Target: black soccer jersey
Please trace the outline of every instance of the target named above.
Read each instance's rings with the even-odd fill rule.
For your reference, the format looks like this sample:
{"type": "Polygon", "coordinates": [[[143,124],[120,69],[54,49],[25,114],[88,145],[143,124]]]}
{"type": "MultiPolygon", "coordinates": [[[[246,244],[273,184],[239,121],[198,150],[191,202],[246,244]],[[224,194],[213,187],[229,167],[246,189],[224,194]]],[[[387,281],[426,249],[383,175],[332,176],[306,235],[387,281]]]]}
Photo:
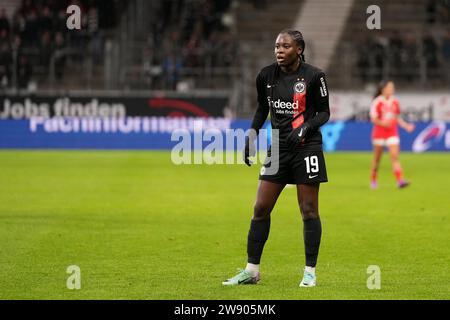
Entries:
{"type": "Polygon", "coordinates": [[[252,124],[252,128],[259,132],[270,111],[272,129],[279,129],[280,139],[280,150],[286,149],[286,139],[291,131],[306,122],[311,126],[311,130],[300,148],[321,148],[322,144],[322,136],[320,132],[319,127],[328,121],[330,115],[329,104],[329,94],[324,72],[319,69],[302,61],[297,71],[288,74],[284,73],[276,63],[263,68],[258,75],[256,81],[258,100],[258,106],[252,124]]]}

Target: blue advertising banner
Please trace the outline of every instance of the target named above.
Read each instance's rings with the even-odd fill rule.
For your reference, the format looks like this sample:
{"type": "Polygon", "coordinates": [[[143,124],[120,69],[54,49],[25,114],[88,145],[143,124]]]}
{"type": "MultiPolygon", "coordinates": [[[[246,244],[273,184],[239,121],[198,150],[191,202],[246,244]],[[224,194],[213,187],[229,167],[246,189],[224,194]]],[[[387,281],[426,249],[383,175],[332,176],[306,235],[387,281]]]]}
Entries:
{"type": "MultiPolygon", "coordinates": [[[[238,136],[243,135],[250,126],[251,120],[233,120],[225,118],[188,118],[166,117],[144,117],[98,118],[58,117],[49,118],[41,117],[31,117],[30,119],[14,120],[0,120],[0,148],[23,149],[133,149],[168,150],[187,139],[194,149],[203,148],[214,143],[215,148],[233,150],[243,148],[236,143],[238,136]]],[[[321,128],[325,151],[368,151],[372,149],[371,140],[372,125],[367,122],[350,122],[338,121],[328,123],[321,128]]],[[[400,128],[401,149],[405,151],[421,152],[430,151],[450,151],[450,124],[442,121],[416,123],[416,129],[410,134],[400,128]]],[[[268,121],[264,127],[270,135],[270,125],[268,121]]]]}
{"type": "MultiPolygon", "coordinates": [[[[372,150],[371,138],[372,124],[368,122],[333,122],[327,124],[321,128],[323,137],[324,151],[368,151],[372,150]]],[[[411,133],[407,133],[404,129],[399,129],[401,149],[405,151],[419,152],[432,151],[450,151],[450,124],[440,121],[426,123],[416,123],[416,129],[411,133]]]]}

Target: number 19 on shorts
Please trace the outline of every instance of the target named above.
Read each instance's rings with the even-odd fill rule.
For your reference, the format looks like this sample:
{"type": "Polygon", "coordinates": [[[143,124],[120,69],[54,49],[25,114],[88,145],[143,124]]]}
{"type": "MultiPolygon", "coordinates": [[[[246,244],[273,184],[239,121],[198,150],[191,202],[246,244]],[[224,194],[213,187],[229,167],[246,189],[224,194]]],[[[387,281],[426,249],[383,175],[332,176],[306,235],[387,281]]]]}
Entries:
{"type": "Polygon", "coordinates": [[[316,155],[312,156],[303,158],[306,163],[306,170],[308,174],[312,173],[316,173],[319,172],[319,164],[318,157],[316,155]]]}

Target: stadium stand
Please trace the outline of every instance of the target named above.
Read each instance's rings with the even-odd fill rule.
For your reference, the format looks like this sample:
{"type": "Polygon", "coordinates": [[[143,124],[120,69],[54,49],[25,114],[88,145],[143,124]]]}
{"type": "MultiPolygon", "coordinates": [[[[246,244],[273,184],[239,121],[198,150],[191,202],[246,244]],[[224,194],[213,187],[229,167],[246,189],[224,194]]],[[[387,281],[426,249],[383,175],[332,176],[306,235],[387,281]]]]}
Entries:
{"type": "Polygon", "coordinates": [[[450,1],[444,0],[429,1],[415,0],[404,1],[400,0],[393,1],[381,0],[376,2],[381,10],[381,30],[368,30],[364,27],[368,16],[366,9],[373,2],[366,0],[355,1],[351,12],[328,72],[331,84],[334,88],[343,89],[352,89],[361,88],[368,84],[375,83],[384,78],[390,78],[396,81],[397,85],[404,88],[433,88],[442,89],[443,84],[449,84],[448,78],[450,61],[449,57],[450,1]]]}
{"type": "Polygon", "coordinates": [[[0,30],[0,35],[2,47],[2,70],[1,83],[2,87],[17,87],[21,89],[45,88],[58,81],[63,86],[76,88],[78,83],[83,77],[78,76],[74,81],[70,82],[70,74],[79,74],[80,64],[84,66],[89,62],[97,62],[102,60],[102,47],[106,31],[114,28],[117,24],[115,11],[119,1],[84,0],[86,1],[24,0],[3,2],[4,7],[0,9],[0,16],[7,21],[0,25],[8,24],[9,28],[0,30]],[[66,10],[70,4],[78,5],[81,10],[82,29],[71,33],[66,26],[67,15],[66,10]]]}
{"type": "MultiPolygon", "coordinates": [[[[122,86],[144,89],[186,90],[196,88],[204,88],[217,89],[229,87],[230,79],[236,69],[234,63],[238,51],[237,43],[232,31],[233,24],[228,13],[232,1],[209,0],[205,1],[175,1],[144,2],[139,4],[140,8],[137,13],[131,12],[128,21],[133,21],[133,15],[139,15],[141,10],[145,11],[153,15],[153,19],[142,25],[131,26],[136,30],[133,40],[122,39],[121,42],[127,42],[136,49],[134,56],[124,57],[122,71],[120,75],[122,86]]],[[[122,34],[128,34],[130,30],[125,30],[122,34]]]]}
{"type": "Polygon", "coordinates": [[[234,97],[240,116],[249,116],[253,111],[255,103],[254,80],[259,69],[272,61],[273,41],[279,31],[287,27],[297,27],[303,30],[307,44],[306,59],[326,70],[331,88],[344,90],[361,88],[382,78],[391,77],[401,87],[417,88],[422,87],[442,89],[449,84],[450,48],[450,0],[381,0],[377,2],[382,12],[382,30],[370,30],[366,29],[367,7],[372,4],[369,0],[345,0],[346,6],[337,6],[333,0],[280,0],[276,2],[248,0],[162,0],[156,1],[134,0],[58,0],[3,0],[0,4],[0,88],[6,89],[41,90],[159,90],[185,92],[196,90],[224,90],[234,97]],[[69,4],[78,4],[82,10],[82,30],[71,31],[66,28],[66,9],[69,4]],[[343,25],[339,30],[330,30],[326,21],[333,25],[343,25]]]}
{"type": "Polygon", "coordinates": [[[239,113],[243,116],[249,116],[253,113],[256,104],[255,87],[255,82],[256,76],[260,69],[264,66],[274,62],[273,54],[274,42],[278,32],[289,27],[293,26],[298,12],[303,4],[303,0],[280,0],[275,2],[269,1],[255,6],[255,2],[251,1],[238,1],[234,7],[236,19],[236,31],[241,54],[239,62],[244,71],[242,75],[242,100],[239,106],[239,113]]]}

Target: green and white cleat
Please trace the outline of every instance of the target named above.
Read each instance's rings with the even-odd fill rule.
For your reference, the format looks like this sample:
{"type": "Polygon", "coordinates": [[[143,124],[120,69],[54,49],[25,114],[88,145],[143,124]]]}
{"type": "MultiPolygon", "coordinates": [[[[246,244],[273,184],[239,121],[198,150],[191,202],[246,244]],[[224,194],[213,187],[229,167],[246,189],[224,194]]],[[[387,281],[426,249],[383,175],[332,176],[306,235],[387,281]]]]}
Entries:
{"type": "Polygon", "coordinates": [[[260,280],[260,276],[259,272],[255,275],[254,275],[250,272],[244,269],[238,269],[238,272],[239,271],[237,275],[221,283],[224,284],[222,285],[229,286],[247,284],[256,284],[260,280]]]}
{"type": "Polygon", "coordinates": [[[308,272],[305,269],[304,273],[303,278],[299,285],[301,287],[312,287],[316,286],[316,277],[314,273],[308,272]]]}

